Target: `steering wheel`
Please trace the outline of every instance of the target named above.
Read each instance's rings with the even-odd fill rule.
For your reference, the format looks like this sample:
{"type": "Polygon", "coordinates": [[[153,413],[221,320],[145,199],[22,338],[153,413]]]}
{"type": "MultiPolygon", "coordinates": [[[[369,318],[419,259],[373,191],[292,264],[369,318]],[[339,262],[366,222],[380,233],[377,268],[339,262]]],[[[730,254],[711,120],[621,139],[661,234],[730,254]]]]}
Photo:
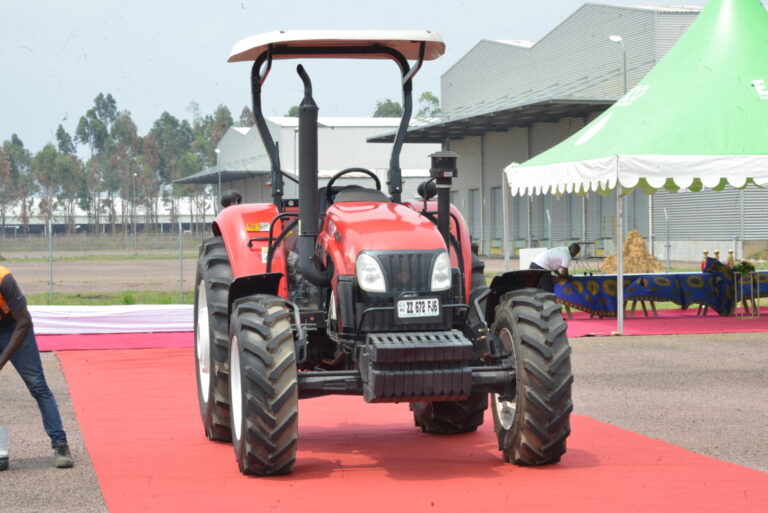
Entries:
{"type": "Polygon", "coordinates": [[[326,196],[329,204],[332,204],[334,196],[338,193],[341,188],[333,188],[334,182],[339,178],[349,173],[357,172],[365,174],[372,178],[375,181],[376,189],[381,191],[381,184],[377,175],[373,172],[364,168],[353,167],[344,169],[335,174],[329,181],[326,186],[326,196]]]}

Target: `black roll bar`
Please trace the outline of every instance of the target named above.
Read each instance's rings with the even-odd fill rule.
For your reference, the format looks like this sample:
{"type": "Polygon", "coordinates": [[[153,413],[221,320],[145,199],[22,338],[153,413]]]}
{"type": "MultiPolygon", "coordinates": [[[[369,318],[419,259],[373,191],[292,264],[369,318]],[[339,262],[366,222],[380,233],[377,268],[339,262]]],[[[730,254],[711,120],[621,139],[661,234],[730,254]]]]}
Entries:
{"type": "Polygon", "coordinates": [[[273,203],[282,211],[283,179],[277,147],[267,126],[261,103],[261,89],[271,69],[273,58],[278,55],[310,56],[315,55],[340,55],[347,56],[384,55],[394,60],[401,70],[401,84],[403,95],[403,114],[393,144],[388,175],[389,192],[392,201],[400,203],[402,190],[402,172],[400,166],[400,155],[410,122],[413,106],[412,89],[412,79],[422,67],[427,42],[421,41],[419,51],[419,58],[412,69],[403,54],[395,49],[377,44],[364,46],[338,47],[329,46],[311,47],[286,47],[278,44],[272,45],[255,59],[251,72],[251,92],[255,123],[270,159],[273,203]],[[267,65],[262,73],[261,69],[266,61],[267,65]]]}

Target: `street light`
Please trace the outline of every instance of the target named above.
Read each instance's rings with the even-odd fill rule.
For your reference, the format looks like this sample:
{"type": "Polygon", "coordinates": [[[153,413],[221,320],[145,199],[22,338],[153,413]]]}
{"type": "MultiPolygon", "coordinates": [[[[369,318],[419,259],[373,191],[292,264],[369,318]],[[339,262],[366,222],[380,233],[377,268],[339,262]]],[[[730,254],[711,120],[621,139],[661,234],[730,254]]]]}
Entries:
{"type": "Polygon", "coordinates": [[[612,42],[621,45],[623,54],[623,73],[624,93],[626,96],[627,90],[627,64],[626,49],[623,38],[618,35],[611,35],[608,39],[612,42]]]}

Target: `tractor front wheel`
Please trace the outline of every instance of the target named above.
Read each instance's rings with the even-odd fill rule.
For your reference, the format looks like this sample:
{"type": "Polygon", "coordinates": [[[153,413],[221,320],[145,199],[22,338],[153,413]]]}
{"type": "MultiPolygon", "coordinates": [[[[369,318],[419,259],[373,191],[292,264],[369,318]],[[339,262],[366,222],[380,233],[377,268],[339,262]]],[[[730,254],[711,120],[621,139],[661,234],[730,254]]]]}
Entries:
{"type": "Polygon", "coordinates": [[[228,325],[228,293],[233,277],[229,259],[221,237],[216,237],[204,241],[199,254],[195,285],[194,329],[196,373],[199,406],[206,436],[211,440],[230,441],[230,411],[227,361],[229,352],[228,325]]]}
{"type": "Polygon", "coordinates": [[[233,305],[230,326],[230,391],[232,402],[232,435],[236,459],[242,473],[262,476],[287,474],[292,471],[296,456],[298,432],[298,386],[294,339],[288,308],[280,298],[268,295],[255,295],[240,299],[233,305]]]}
{"type": "Polygon", "coordinates": [[[566,334],[566,324],[561,315],[561,306],[555,302],[554,294],[530,288],[509,292],[501,298],[491,330],[499,339],[509,355],[507,362],[516,369],[515,390],[508,395],[492,394],[492,409],[499,446],[506,461],[519,465],[530,466],[557,463],[566,449],[566,439],[570,432],[570,414],[573,408],[571,397],[572,376],[570,360],[571,351],[566,334]]]}

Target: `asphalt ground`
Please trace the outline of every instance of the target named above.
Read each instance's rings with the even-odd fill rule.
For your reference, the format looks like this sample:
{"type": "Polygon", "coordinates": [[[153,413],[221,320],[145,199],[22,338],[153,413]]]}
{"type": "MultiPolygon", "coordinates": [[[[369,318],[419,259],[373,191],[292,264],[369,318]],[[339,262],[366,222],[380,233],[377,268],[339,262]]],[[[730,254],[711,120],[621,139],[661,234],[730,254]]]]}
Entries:
{"type": "MultiPolygon", "coordinates": [[[[574,379],[573,395],[576,413],[677,445],[701,454],[768,472],[768,445],[765,441],[768,412],[768,335],[763,333],[582,338],[571,339],[574,379]]],[[[13,368],[9,366],[0,373],[0,425],[8,426],[10,434],[10,469],[0,473],[0,513],[69,513],[102,512],[107,510],[75,417],[58,360],[54,353],[42,353],[48,383],[57,397],[76,463],[73,469],[53,469],[53,455],[36,406],[13,368]]]]}

